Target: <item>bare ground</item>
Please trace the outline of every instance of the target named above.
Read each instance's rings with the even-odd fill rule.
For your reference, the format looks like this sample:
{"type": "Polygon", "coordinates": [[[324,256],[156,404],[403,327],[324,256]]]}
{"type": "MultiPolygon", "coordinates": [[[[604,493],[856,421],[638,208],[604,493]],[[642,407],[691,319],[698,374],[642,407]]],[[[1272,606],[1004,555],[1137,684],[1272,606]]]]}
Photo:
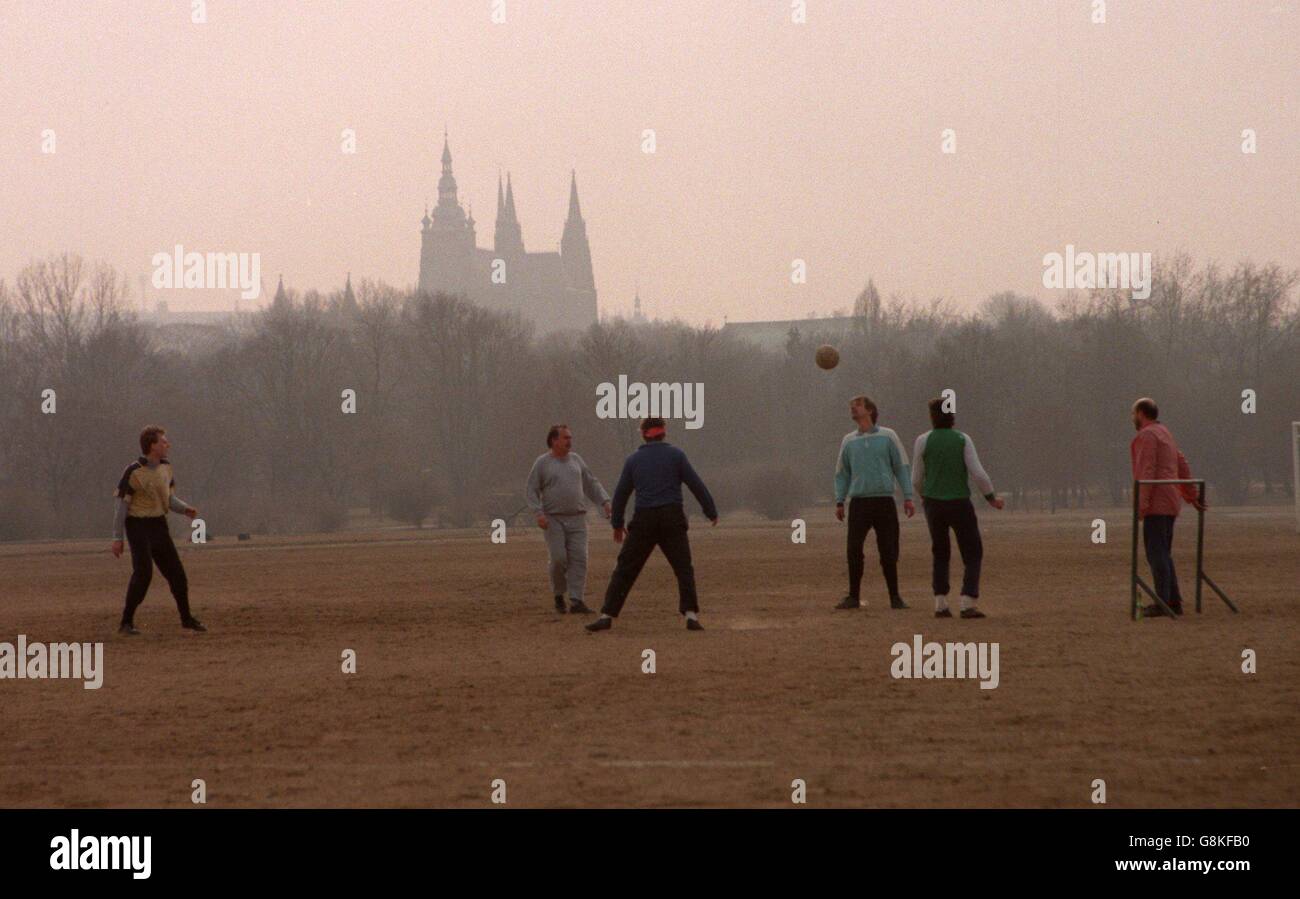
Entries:
{"type": "MultiPolygon", "coordinates": [[[[805,780],[809,806],[1088,806],[1094,778],[1106,780],[1108,805],[1127,807],[1294,806],[1300,801],[1300,541],[1290,509],[1213,509],[1207,524],[1207,570],[1243,607],[1235,617],[1207,590],[1204,614],[1175,621],[1128,621],[1126,512],[1113,509],[1038,515],[981,512],[985,540],[984,621],[934,620],[928,595],[928,541],[920,518],[903,524],[902,585],[911,610],[887,610],[869,540],[865,612],[832,611],[844,591],[843,529],[816,509],[806,545],[794,545],[787,527],[736,519],[714,529],[693,518],[692,535],[706,632],[684,631],[668,564],[656,553],[612,632],[589,636],[578,619],[552,613],[541,535],[516,528],[503,546],[482,533],[390,531],[182,546],[196,611],[212,628],[205,636],[182,631],[160,575],[136,620],[146,634],[126,639],[114,633],[129,562],[112,560],[102,542],[0,545],[0,641],[106,641],[105,684],[96,692],[75,681],[0,680],[0,806],[189,806],[192,779],[203,778],[212,806],[488,806],[492,781],[506,780],[509,806],[789,806],[792,779],[805,780]],[[998,641],[1001,685],[982,691],[974,680],[894,680],[889,647],[916,634],[938,641],[998,641]],[[1110,523],[1110,543],[1090,543],[1090,521],[1100,515],[1110,523]],[[357,650],[358,674],[340,673],[343,649],[357,650]],[[1240,671],[1245,648],[1258,653],[1258,674],[1240,671]],[[641,673],[644,649],[655,650],[657,674],[641,673]]],[[[590,602],[602,596],[616,548],[593,515],[590,602]]],[[[1190,603],[1194,516],[1182,519],[1177,559],[1190,603]]]]}

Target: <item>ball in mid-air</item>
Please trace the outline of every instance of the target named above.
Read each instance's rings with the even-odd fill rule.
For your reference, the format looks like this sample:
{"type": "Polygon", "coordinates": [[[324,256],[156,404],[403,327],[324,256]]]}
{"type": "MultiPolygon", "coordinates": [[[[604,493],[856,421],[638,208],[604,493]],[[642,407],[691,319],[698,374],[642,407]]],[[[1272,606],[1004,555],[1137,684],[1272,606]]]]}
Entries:
{"type": "Polygon", "coordinates": [[[833,346],[827,345],[822,345],[816,350],[815,357],[816,364],[821,368],[825,370],[830,370],[836,367],[839,362],[839,353],[833,346]]]}

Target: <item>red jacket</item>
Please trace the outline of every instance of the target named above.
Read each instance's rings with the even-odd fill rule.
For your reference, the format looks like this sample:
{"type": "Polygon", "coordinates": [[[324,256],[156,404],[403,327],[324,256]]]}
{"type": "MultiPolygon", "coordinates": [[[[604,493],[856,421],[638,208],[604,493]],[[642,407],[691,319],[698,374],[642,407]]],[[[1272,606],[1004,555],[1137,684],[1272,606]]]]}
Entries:
{"type": "MultiPolygon", "coordinates": [[[[1191,478],[1190,468],[1183,454],[1179,451],[1170,431],[1160,422],[1151,422],[1139,430],[1130,447],[1133,476],[1134,480],[1163,480],[1191,478]]],[[[1190,503],[1198,498],[1196,485],[1143,485],[1140,490],[1139,517],[1144,518],[1150,515],[1178,516],[1181,508],[1180,498],[1190,503]]]]}

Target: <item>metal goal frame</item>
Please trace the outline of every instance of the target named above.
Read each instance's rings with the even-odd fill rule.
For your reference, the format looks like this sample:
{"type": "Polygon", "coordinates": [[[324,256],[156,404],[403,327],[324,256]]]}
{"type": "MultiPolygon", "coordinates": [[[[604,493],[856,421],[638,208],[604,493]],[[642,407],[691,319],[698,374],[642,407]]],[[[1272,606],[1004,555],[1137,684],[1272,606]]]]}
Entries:
{"type": "Polygon", "coordinates": [[[1140,587],[1171,619],[1177,620],[1171,609],[1138,574],[1138,545],[1140,488],[1144,485],[1196,485],[1199,504],[1202,508],[1197,509],[1195,609],[1198,614],[1202,612],[1202,583],[1207,584],[1233,613],[1239,613],[1238,607],[1206,573],[1203,566],[1204,524],[1205,515],[1204,506],[1206,483],[1204,479],[1167,479],[1163,480],[1134,480],[1133,485],[1133,496],[1130,613],[1131,619],[1137,621],[1139,616],[1138,595],[1140,587]]]}

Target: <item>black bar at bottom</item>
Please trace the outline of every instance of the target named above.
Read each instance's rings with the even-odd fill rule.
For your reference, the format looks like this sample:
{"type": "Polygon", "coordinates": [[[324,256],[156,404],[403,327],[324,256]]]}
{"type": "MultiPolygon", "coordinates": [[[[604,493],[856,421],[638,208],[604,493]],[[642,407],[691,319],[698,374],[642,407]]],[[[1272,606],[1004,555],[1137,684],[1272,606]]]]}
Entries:
{"type": "Polygon", "coordinates": [[[307,885],[427,883],[445,888],[560,885],[615,888],[680,887],[697,874],[726,879],[729,894],[749,881],[769,892],[774,878],[825,884],[830,875],[864,886],[895,879],[923,887],[949,881],[1003,885],[1174,875],[1173,885],[1192,874],[1220,887],[1254,874],[1271,875],[1275,883],[1293,862],[1292,834],[1300,819],[1294,810],[1125,810],[1100,807],[1050,810],[821,810],[805,807],[748,811],[701,810],[567,811],[489,809],[462,811],[384,810],[45,810],[0,812],[0,855],[6,887],[34,879],[50,885],[129,888],[142,883],[202,887],[292,884],[298,892],[307,885]],[[139,879],[129,870],[54,870],[52,842],[70,841],[75,829],[80,844],[90,837],[149,836],[149,878],[139,879]]]}

